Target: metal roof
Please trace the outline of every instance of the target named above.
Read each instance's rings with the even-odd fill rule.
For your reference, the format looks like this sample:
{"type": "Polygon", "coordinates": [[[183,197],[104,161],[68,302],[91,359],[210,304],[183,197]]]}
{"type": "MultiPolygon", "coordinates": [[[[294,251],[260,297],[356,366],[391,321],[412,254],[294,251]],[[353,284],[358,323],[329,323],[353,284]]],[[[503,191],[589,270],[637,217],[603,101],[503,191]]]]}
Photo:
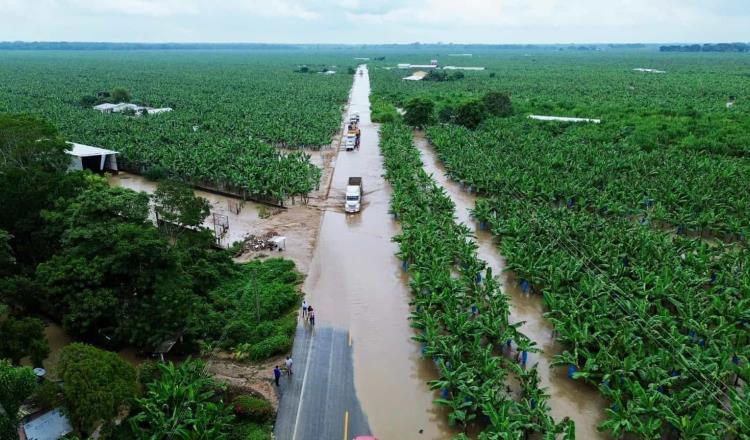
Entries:
{"type": "Polygon", "coordinates": [[[83,157],[100,156],[105,155],[118,154],[118,152],[101,148],[80,144],[72,142],[66,142],[67,144],[72,146],[72,150],[66,150],[66,153],[73,156],[83,157]]]}
{"type": "Polygon", "coordinates": [[[28,439],[39,440],[56,440],[68,433],[72,432],[72,428],[66,416],[57,408],[38,417],[23,425],[24,433],[28,439]]]}

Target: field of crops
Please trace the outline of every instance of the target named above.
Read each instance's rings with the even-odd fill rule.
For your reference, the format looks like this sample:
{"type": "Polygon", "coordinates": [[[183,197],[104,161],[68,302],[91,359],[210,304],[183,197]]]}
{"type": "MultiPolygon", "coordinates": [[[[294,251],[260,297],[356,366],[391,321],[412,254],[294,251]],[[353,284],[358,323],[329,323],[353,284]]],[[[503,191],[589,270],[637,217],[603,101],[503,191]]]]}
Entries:
{"type": "Polygon", "coordinates": [[[463,79],[441,82],[406,82],[397,71],[372,69],[376,94],[401,107],[412,97],[428,97],[436,103],[433,122],[426,133],[452,178],[481,195],[473,215],[499,238],[500,250],[523,290],[540,295],[559,341],[567,348],[554,362],[569,373],[570,380],[584,381],[598,388],[611,404],[601,428],[616,437],[627,434],[640,438],[746,438],[750,429],[750,338],[750,253],[747,247],[750,219],[750,106],[744,101],[750,94],[750,57],[734,55],[631,53],[534,53],[524,57],[524,53],[484,54],[462,62],[490,67],[485,72],[467,72],[463,79]],[[488,118],[474,130],[451,123],[444,109],[494,90],[510,93],[515,113],[507,118],[488,118]],[[583,125],[530,121],[527,114],[602,118],[602,124],[583,125]],[[667,74],[633,73],[636,67],[662,68],[667,74]]]}
{"type": "Polygon", "coordinates": [[[467,226],[454,222],[455,210],[450,197],[424,170],[418,151],[412,142],[411,130],[404,125],[387,124],[382,127],[380,148],[383,155],[387,180],[394,186],[390,210],[402,227],[402,233],[395,237],[404,269],[408,269],[415,310],[411,316],[412,324],[418,333],[415,339],[422,344],[422,353],[435,362],[440,377],[429,384],[442,394],[436,402],[449,408],[450,423],[463,428],[477,423],[489,438],[520,438],[531,433],[540,433],[551,439],[559,432],[565,438],[574,439],[573,426],[570,422],[555,423],[549,414],[548,397],[539,386],[539,378],[536,368],[525,369],[527,353],[539,351],[530,340],[517,329],[518,325],[509,323],[509,304],[490,268],[476,256],[476,245],[467,226]],[[517,395],[505,386],[510,376],[521,386],[517,395]],[[511,345],[520,358],[514,360],[511,355],[511,345]]]}
{"type": "Polygon", "coordinates": [[[120,162],[139,172],[153,171],[198,183],[237,188],[246,192],[279,200],[292,195],[306,194],[317,186],[320,173],[303,154],[281,155],[270,146],[319,148],[329,144],[340,125],[342,108],[346,102],[352,79],[346,69],[354,64],[350,57],[303,51],[258,51],[132,51],[0,52],[0,112],[37,114],[51,121],[67,139],[122,152],[120,162]],[[172,112],[135,118],[119,114],[103,114],[79,104],[80,98],[116,88],[129,89],[133,101],[153,107],[172,107],[172,112]],[[324,75],[317,72],[325,68],[335,69],[338,74],[324,75]],[[307,65],[313,73],[295,73],[301,65],[307,65]]]}

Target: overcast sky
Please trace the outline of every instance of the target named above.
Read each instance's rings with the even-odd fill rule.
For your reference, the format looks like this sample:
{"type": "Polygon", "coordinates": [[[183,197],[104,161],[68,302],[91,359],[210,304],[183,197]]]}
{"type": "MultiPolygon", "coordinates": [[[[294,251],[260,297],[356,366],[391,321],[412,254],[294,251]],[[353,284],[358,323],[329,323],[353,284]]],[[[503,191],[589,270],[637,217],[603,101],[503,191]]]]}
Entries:
{"type": "Polygon", "coordinates": [[[415,42],[496,43],[676,42],[713,42],[750,41],[750,0],[366,0],[0,0],[0,41],[212,42],[325,43],[404,43],[415,42]]]}

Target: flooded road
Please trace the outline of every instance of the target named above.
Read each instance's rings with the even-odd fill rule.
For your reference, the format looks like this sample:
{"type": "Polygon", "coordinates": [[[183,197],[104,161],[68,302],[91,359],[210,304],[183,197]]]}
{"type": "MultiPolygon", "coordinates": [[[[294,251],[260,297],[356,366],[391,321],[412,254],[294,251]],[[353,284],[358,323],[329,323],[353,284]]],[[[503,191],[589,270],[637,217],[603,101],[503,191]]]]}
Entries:
{"type": "Polygon", "coordinates": [[[558,422],[567,416],[575,421],[577,439],[607,439],[607,435],[597,432],[596,427],[605,417],[603,410],[606,406],[606,402],[594,387],[568,379],[564,368],[549,369],[552,357],[562,351],[562,347],[552,337],[553,327],[541,316],[544,311],[540,296],[523,294],[515,281],[509,278],[508,274],[503,272],[504,261],[490,232],[480,230],[476,222],[471,218],[470,211],[475,206],[476,196],[461,189],[459,184],[448,179],[444,167],[422,132],[415,132],[415,144],[420,151],[425,169],[447,192],[456,205],[456,213],[459,221],[470,227],[474,232],[478,246],[477,255],[491,267],[494,274],[500,274],[503,285],[503,291],[510,297],[510,323],[525,321],[520,331],[537,343],[542,353],[529,353],[529,365],[537,363],[542,385],[551,396],[549,402],[552,417],[558,422]]]}
{"type": "Polygon", "coordinates": [[[384,171],[379,150],[378,126],[370,121],[369,98],[369,78],[365,67],[363,76],[356,75],[349,110],[360,114],[361,146],[359,151],[339,151],[328,202],[329,208],[324,214],[309,274],[302,289],[316,312],[316,320],[321,324],[347,330],[351,336],[354,364],[354,381],[357,395],[373,432],[380,440],[393,440],[410,438],[433,439],[450,438],[446,417],[431,401],[436,397],[425,382],[436,377],[431,365],[420,357],[419,346],[411,340],[413,333],[408,321],[410,295],[405,275],[396,256],[397,245],[390,240],[400,229],[388,214],[391,190],[383,177],[384,171]],[[348,216],[343,213],[345,187],[350,176],[362,176],[364,192],[362,212],[348,216]]]}

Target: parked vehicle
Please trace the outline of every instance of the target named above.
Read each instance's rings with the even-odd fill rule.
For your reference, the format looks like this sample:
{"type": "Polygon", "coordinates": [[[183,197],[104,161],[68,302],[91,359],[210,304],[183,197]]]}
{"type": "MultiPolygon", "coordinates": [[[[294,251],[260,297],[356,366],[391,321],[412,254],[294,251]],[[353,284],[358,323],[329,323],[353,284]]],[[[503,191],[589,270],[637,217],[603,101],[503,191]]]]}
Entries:
{"type": "Polygon", "coordinates": [[[362,177],[349,177],[346,189],[345,208],[345,213],[356,213],[360,211],[363,192],[362,187],[362,177]]]}

